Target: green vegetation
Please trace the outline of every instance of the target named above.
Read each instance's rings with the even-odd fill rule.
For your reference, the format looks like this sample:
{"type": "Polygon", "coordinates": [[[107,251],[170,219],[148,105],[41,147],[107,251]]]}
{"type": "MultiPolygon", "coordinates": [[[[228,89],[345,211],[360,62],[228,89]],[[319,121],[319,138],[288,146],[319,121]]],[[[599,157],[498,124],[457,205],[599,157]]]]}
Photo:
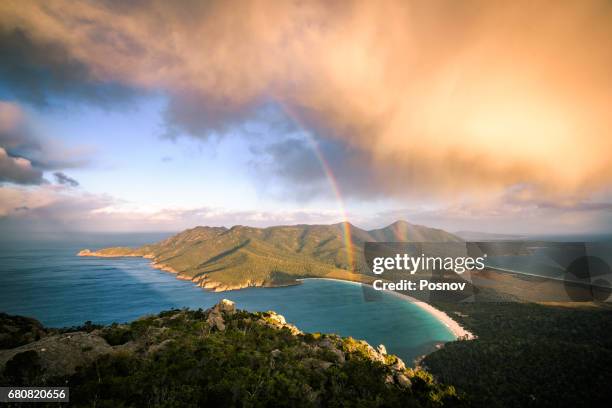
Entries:
{"type": "Polygon", "coordinates": [[[6,363],[2,376],[6,379],[6,385],[25,384],[36,384],[36,380],[42,375],[42,369],[40,363],[40,357],[36,351],[32,350],[27,350],[16,355],[6,363]]]}
{"type": "Polygon", "coordinates": [[[10,316],[4,313],[0,313],[0,350],[3,349],[12,348],[38,340],[47,333],[43,326],[37,320],[30,318],[18,316],[10,316]]]}
{"type": "Polygon", "coordinates": [[[445,310],[469,330],[478,335],[478,340],[453,342],[426,357],[422,363],[441,381],[452,384],[467,394],[472,405],[485,407],[532,406],[569,406],[580,407],[607,406],[612,398],[612,310],[601,305],[546,305],[531,303],[485,303],[438,304],[434,305],[445,310]]]}
{"type": "MultiPolygon", "coordinates": [[[[460,403],[453,388],[440,386],[435,380],[455,386],[469,405],[481,407],[536,406],[607,406],[612,399],[612,312],[608,304],[540,304],[527,302],[538,298],[542,291],[554,293],[566,290],[557,281],[545,283],[530,278],[486,270],[471,277],[477,282],[477,303],[433,302],[434,306],[445,311],[468,330],[478,336],[476,340],[451,342],[423,359],[421,369],[407,369],[393,356],[376,356],[368,344],[348,338],[334,344],[335,351],[321,349],[321,344],[336,338],[315,333],[295,336],[309,350],[319,349],[310,355],[286,345],[292,368],[283,368],[301,379],[296,383],[283,377],[282,381],[264,369],[263,355],[255,353],[241,363],[262,376],[262,388],[250,389],[250,382],[238,385],[218,385],[213,377],[206,377],[207,397],[196,397],[199,403],[235,403],[239,400],[224,400],[215,390],[242,396],[262,392],[273,394],[272,388],[281,386],[282,394],[298,395],[302,404],[343,405],[427,405],[460,403]],[[400,370],[403,377],[393,374],[393,385],[405,384],[379,397],[378,393],[390,388],[386,372],[390,367],[400,370]],[[321,361],[330,378],[321,380],[321,361]],[[339,351],[347,362],[340,364],[334,358],[339,351]],[[379,391],[367,393],[361,387],[379,391]],[[342,398],[348,398],[349,403],[342,404],[342,398]]],[[[125,255],[150,257],[157,263],[210,289],[219,290],[255,285],[291,284],[299,277],[336,277],[342,279],[365,279],[363,265],[357,264],[351,273],[344,246],[343,224],[328,226],[275,227],[263,229],[236,227],[231,229],[198,227],[184,232],[159,243],[134,250],[110,249],[97,252],[92,255],[110,256],[125,255]]],[[[380,230],[364,231],[351,226],[351,236],[357,260],[363,259],[363,243],[367,241],[457,241],[458,237],[439,231],[400,222],[380,230]]],[[[143,337],[137,328],[144,324],[136,322],[131,325],[105,328],[103,334],[108,343],[116,347],[131,343],[143,337]]],[[[233,376],[249,377],[225,358],[215,356],[233,376]]],[[[155,378],[137,379],[128,374],[126,381],[136,390],[155,378]]],[[[202,354],[197,341],[184,358],[199,359],[202,354]]],[[[95,383],[94,373],[83,371],[79,377],[84,384],[95,383]]],[[[274,326],[275,316],[260,315],[259,319],[274,326]]],[[[190,391],[195,385],[175,373],[190,391]]],[[[258,330],[246,329],[265,345],[258,330]]],[[[274,343],[265,349],[269,353],[282,346],[274,343]]],[[[156,364],[148,358],[138,360],[138,364],[156,364]]],[[[159,367],[145,365],[146,369],[156,373],[159,367]]],[[[240,404],[249,405],[252,401],[241,397],[240,404]]],[[[241,344],[240,336],[230,339],[241,344]]],[[[173,356],[180,365],[182,356],[173,356]]],[[[388,272],[386,279],[398,277],[388,272]]],[[[211,353],[221,353],[208,347],[211,353]]]]}
{"type": "Polygon", "coordinates": [[[350,264],[345,245],[345,224],[280,226],[265,228],[237,226],[231,228],[199,227],[187,230],[158,243],[133,249],[123,247],[102,249],[94,252],[82,251],[79,255],[108,257],[125,256],[142,256],[150,258],[160,268],[178,274],[180,278],[192,280],[205,288],[219,291],[254,286],[276,286],[296,283],[296,279],[309,277],[340,276],[346,279],[362,280],[366,269],[363,254],[363,243],[367,241],[379,242],[390,241],[430,241],[434,242],[451,241],[462,241],[458,237],[443,231],[399,221],[385,228],[368,231],[349,225],[354,263],[350,264]]]}
{"type": "MultiPolygon", "coordinates": [[[[267,406],[340,407],[412,406],[416,407],[465,406],[453,387],[440,384],[423,370],[406,368],[398,358],[375,350],[365,342],[333,335],[304,334],[273,312],[253,313],[235,310],[230,302],[223,302],[210,310],[174,310],[143,318],[126,325],[112,325],[93,330],[87,335],[104,338],[114,348],[69,373],[49,372],[43,369],[53,365],[35,342],[8,360],[3,371],[0,363],[0,385],[50,385],[67,384],[70,388],[71,405],[105,407],[151,406],[168,407],[198,406],[259,407],[267,406]]],[[[67,334],[54,334],[56,341],[61,343],[67,334]]],[[[11,351],[0,351],[0,362],[4,353],[11,351]]]]}

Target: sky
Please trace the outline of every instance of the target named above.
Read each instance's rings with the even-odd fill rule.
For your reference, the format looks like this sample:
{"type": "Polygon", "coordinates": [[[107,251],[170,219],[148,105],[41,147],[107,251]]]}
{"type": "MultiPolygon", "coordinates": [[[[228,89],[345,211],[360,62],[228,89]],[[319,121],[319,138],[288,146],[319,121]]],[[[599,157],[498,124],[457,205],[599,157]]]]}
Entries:
{"type": "Polygon", "coordinates": [[[399,219],[453,231],[467,230],[511,234],[566,234],[612,232],[612,47],[612,4],[608,1],[347,1],[335,3],[312,1],[98,1],[4,1],[0,10],[0,233],[177,231],[198,225],[268,225],[349,221],[363,228],[381,227],[399,219]]]}

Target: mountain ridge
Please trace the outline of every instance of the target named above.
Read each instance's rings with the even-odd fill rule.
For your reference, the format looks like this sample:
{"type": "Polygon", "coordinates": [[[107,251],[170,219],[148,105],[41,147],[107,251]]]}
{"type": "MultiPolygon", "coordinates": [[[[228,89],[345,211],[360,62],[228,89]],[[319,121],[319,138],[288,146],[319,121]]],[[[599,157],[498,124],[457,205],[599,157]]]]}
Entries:
{"type": "Polygon", "coordinates": [[[152,259],[152,267],[176,274],[179,279],[189,280],[206,289],[217,291],[233,290],[253,286],[281,286],[299,283],[298,279],[312,277],[331,277],[364,282],[370,281],[363,255],[363,243],[368,242],[462,242],[461,238],[442,230],[413,224],[400,220],[380,229],[364,230],[349,223],[323,224],[305,224],[272,226],[263,228],[235,225],[230,228],[220,227],[197,226],[183,231],[157,243],[145,245],[137,248],[115,247],[92,251],[86,249],[79,252],[78,256],[111,257],[131,256],[152,259]],[[348,240],[344,233],[348,230],[350,235],[348,240]]]}

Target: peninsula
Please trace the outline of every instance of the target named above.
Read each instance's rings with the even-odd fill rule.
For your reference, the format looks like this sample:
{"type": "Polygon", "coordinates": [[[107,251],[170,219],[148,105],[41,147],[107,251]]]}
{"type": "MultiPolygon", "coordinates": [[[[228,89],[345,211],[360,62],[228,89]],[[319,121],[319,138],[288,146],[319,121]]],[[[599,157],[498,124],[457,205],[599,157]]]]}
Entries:
{"type": "Polygon", "coordinates": [[[371,242],[462,242],[461,238],[442,230],[413,224],[403,221],[398,221],[386,227],[367,231],[350,224],[277,226],[265,228],[235,226],[231,228],[199,226],[182,232],[160,242],[136,248],[116,247],[94,250],[85,249],[79,252],[78,256],[109,257],[141,257],[151,259],[151,267],[176,274],[178,279],[189,280],[206,289],[218,292],[256,286],[274,287],[298,284],[300,278],[326,277],[368,283],[373,282],[373,276],[368,274],[363,255],[363,243],[371,242]]]}

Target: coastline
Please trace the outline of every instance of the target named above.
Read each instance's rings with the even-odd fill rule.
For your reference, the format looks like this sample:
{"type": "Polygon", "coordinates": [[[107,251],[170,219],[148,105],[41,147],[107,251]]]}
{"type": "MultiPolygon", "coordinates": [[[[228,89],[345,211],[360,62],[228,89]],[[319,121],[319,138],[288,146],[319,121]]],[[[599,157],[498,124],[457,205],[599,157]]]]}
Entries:
{"type": "MultiPolygon", "coordinates": [[[[408,295],[394,291],[383,291],[389,294],[410,302],[421,308],[447,327],[451,333],[455,336],[457,340],[472,340],[478,338],[474,334],[462,327],[458,322],[453,319],[446,313],[423,301],[418,300],[408,295]]],[[[373,286],[367,283],[333,278],[321,278],[302,278],[297,280],[301,281],[309,279],[328,280],[344,282],[352,284],[373,286]]]]}
{"type": "MultiPolygon", "coordinates": [[[[394,291],[384,291],[392,295],[414,304],[432,316],[446,327],[453,335],[458,340],[470,340],[478,338],[474,334],[464,328],[446,313],[423,301],[418,300],[406,294],[394,291]]],[[[175,275],[178,280],[189,280],[201,288],[215,292],[222,292],[234,290],[239,290],[248,287],[277,287],[290,286],[293,284],[273,285],[253,285],[251,281],[245,286],[230,288],[219,283],[208,281],[204,278],[198,277],[193,278],[181,275],[179,272],[164,264],[152,260],[149,265],[153,269],[164,271],[175,275]]],[[[152,259],[153,257],[148,255],[134,254],[111,255],[101,254],[97,251],[82,250],[76,256],[112,258],[113,257],[139,257],[147,259],[152,259]]],[[[296,278],[296,285],[307,279],[316,279],[336,281],[359,285],[366,285],[373,287],[370,283],[362,281],[337,278],[314,277],[310,278],[296,278]]]]}
{"type": "Polygon", "coordinates": [[[427,303],[416,299],[408,295],[393,291],[386,291],[390,294],[404,299],[413,303],[430,314],[447,327],[456,338],[458,340],[472,340],[478,338],[474,334],[470,332],[449,316],[446,312],[442,311],[427,303]]]}

